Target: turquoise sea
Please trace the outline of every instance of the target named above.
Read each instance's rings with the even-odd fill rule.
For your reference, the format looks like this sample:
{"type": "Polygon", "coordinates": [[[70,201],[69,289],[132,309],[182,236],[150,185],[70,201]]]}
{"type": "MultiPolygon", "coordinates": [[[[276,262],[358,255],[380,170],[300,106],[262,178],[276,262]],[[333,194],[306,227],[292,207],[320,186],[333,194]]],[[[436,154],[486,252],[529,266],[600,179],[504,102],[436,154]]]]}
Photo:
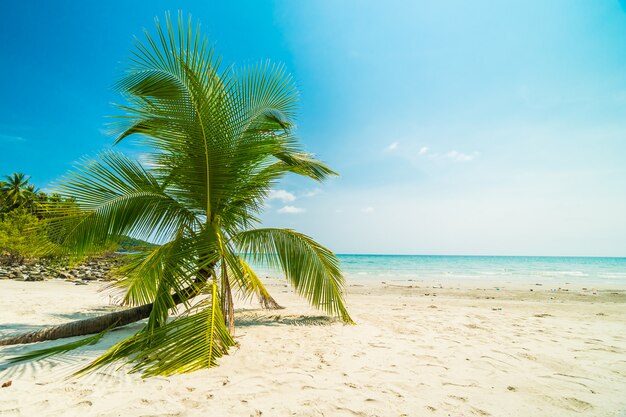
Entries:
{"type": "Polygon", "coordinates": [[[577,257],[483,256],[437,256],[415,255],[345,255],[338,255],[346,278],[351,279],[388,281],[399,280],[431,280],[454,283],[473,280],[486,281],[498,281],[523,283],[546,282],[579,284],[598,284],[626,286],[626,258],[577,257]]]}
{"type": "MultiPolygon", "coordinates": [[[[516,283],[520,284],[533,283],[587,285],[626,287],[626,258],[592,257],[547,257],[525,256],[439,256],[417,255],[365,255],[339,254],[339,258],[343,272],[347,280],[366,280],[392,282],[406,280],[455,284],[467,283],[472,281],[481,282],[516,283]]],[[[272,271],[256,267],[257,271],[264,275],[276,276],[281,274],[277,271],[272,271]]]]}

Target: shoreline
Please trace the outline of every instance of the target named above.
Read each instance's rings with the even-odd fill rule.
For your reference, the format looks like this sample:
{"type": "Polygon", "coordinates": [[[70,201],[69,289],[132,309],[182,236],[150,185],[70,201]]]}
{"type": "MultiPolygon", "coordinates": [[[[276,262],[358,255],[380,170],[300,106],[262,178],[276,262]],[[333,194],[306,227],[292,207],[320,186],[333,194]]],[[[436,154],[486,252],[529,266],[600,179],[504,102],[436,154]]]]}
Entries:
{"type": "MultiPolygon", "coordinates": [[[[285,309],[263,312],[253,304],[236,304],[239,320],[235,336],[240,345],[218,361],[218,367],[189,374],[144,380],[121,370],[108,370],[78,379],[62,380],[64,372],[96,355],[124,335],[138,329],[137,325],[116,331],[98,343],[63,359],[53,358],[0,372],[1,380],[12,379],[12,386],[0,389],[0,416],[48,415],[52,416],[81,415],[108,416],[174,415],[351,416],[561,416],[622,416],[626,408],[621,394],[626,390],[626,288],[610,291],[597,289],[595,295],[581,290],[551,292],[548,286],[493,289],[478,285],[470,288],[413,282],[396,286],[349,279],[346,284],[348,307],[358,325],[307,325],[306,317],[318,317],[323,314],[305,304],[281,279],[266,279],[268,290],[285,309]]],[[[31,282],[0,280],[0,305],[7,306],[0,319],[0,336],[19,326],[22,330],[44,324],[54,324],[111,310],[113,298],[108,292],[98,292],[99,284],[77,285],[60,280],[31,282]]],[[[33,348],[17,346],[0,349],[1,355],[33,348]]]]}

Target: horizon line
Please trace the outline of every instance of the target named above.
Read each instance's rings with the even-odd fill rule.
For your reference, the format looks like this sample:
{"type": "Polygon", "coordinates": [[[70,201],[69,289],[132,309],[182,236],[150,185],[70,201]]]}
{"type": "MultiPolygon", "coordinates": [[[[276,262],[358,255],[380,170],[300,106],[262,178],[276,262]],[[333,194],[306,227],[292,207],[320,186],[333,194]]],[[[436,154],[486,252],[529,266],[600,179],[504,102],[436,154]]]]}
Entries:
{"type": "Polygon", "coordinates": [[[412,256],[435,257],[499,257],[522,258],[589,258],[612,259],[626,259],[626,256],[591,255],[489,255],[445,254],[413,254],[391,253],[336,253],[337,256],[412,256]]]}

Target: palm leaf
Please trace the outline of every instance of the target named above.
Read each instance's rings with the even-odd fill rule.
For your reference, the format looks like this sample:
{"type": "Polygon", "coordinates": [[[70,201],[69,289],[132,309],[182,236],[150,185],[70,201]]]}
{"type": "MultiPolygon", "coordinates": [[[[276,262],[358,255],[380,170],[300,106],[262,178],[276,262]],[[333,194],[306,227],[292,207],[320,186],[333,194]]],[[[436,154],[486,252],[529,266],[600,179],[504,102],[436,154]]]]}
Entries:
{"type": "Polygon", "coordinates": [[[107,330],[88,337],[67,343],[51,347],[34,350],[8,359],[7,363],[11,364],[36,359],[42,359],[53,356],[63,354],[84,346],[96,344],[109,330],[107,330]]]}
{"type": "Polygon", "coordinates": [[[255,262],[282,269],[286,276],[298,293],[306,298],[314,306],[339,317],[346,323],[353,323],[345,307],[343,292],[344,279],[341,273],[338,259],[333,253],[319,244],[309,237],[289,229],[276,229],[268,228],[241,232],[233,237],[233,241],[240,251],[255,262]]]}
{"type": "Polygon", "coordinates": [[[99,160],[92,160],[82,165],[78,171],[69,174],[59,185],[60,191],[67,197],[75,200],[80,212],[73,208],[68,213],[66,207],[58,206],[59,214],[46,222],[46,228],[53,241],[72,248],[73,253],[86,253],[109,242],[117,240],[124,236],[131,236],[146,240],[169,240],[182,229],[194,230],[200,226],[196,215],[175,199],[171,197],[157,179],[148,172],[137,162],[132,161],[121,154],[113,152],[106,152],[101,155],[99,160]]]}
{"type": "Polygon", "coordinates": [[[232,250],[226,253],[225,259],[228,264],[231,274],[235,278],[234,282],[244,299],[255,296],[259,299],[262,307],[268,309],[283,309],[269,293],[256,273],[240,256],[234,254],[232,250]]]}
{"type": "Polygon", "coordinates": [[[131,337],[113,346],[103,355],[84,368],[78,371],[77,375],[105,366],[115,363],[130,364],[130,373],[141,372],[143,377],[147,377],[160,375],[164,376],[195,371],[201,369],[215,366],[217,359],[228,353],[228,349],[236,344],[225,327],[218,296],[217,286],[213,283],[211,299],[204,301],[187,314],[149,332],[143,330],[131,337]]]}

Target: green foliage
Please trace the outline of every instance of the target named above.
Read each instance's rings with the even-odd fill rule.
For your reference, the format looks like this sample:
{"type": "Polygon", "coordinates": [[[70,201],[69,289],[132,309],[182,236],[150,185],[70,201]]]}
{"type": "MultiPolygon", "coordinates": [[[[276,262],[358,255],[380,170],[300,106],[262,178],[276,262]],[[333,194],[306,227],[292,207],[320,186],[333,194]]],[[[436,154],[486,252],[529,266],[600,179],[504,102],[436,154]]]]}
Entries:
{"type": "Polygon", "coordinates": [[[352,324],[343,296],[344,283],[336,256],[309,237],[287,229],[254,229],[268,193],[280,178],[290,173],[321,181],[335,172],[301,148],[294,131],[298,94],[292,79],[282,66],[264,63],[239,70],[220,68],[220,60],[192,22],[179,16],[177,30],[168,15],[163,26],[157,20],[156,37],[146,32],[146,41],[138,41],[126,75],[115,85],[128,103],[119,107],[124,113],[111,128],[117,135],[116,143],[132,136],[148,149],[145,166],[119,153],[109,151],[94,160],[84,162],[62,180],[58,191],[73,204],[50,208],[44,223],[54,251],[79,258],[127,237],[163,242],[161,246],[146,248],[120,270],[123,278],[115,284],[126,291],[124,302],[129,305],[153,304],[149,319],[142,331],[114,346],[85,370],[119,361],[148,376],[187,372],[210,366],[234,344],[231,336],[233,320],[232,287],[244,297],[258,297],[264,306],[277,307],[261,281],[240,254],[251,253],[254,260],[267,260],[284,271],[288,281],[313,305],[352,324]],[[167,316],[182,301],[182,314],[170,322],[167,316]],[[193,307],[192,298],[203,291],[207,300],[193,307]]]}
{"type": "Polygon", "coordinates": [[[126,236],[120,239],[117,243],[117,250],[123,252],[132,252],[143,251],[152,248],[158,245],[139,239],[136,239],[126,236]]]}
{"type": "Polygon", "coordinates": [[[345,303],[341,290],[344,284],[344,280],[339,267],[339,261],[333,253],[307,236],[288,229],[258,229],[241,232],[233,237],[241,252],[252,258],[254,262],[261,264],[265,263],[272,267],[281,268],[298,293],[308,299],[310,303],[314,306],[339,317],[344,321],[351,323],[352,321],[345,307],[345,303]]]}
{"type": "Polygon", "coordinates": [[[22,207],[28,207],[32,206],[35,200],[36,190],[28,184],[29,178],[23,173],[14,173],[5,177],[6,181],[0,182],[0,192],[1,200],[0,212],[8,212],[14,209],[22,207]]]}
{"type": "Polygon", "coordinates": [[[27,212],[23,209],[17,209],[3,215],[3,219],[0,223],[0,260],[10,264],[15,263],[21,263],[27,258],[39,255],[41,254],[42,243],[45,239],[38,227],[39,221],[37,217],[27,212]]]}
{"type": "Polygon", "coordinates": [[[35,185],[29,183],[30,178],[23,173],[12,173],[14,174],[4,176],[5,180],[0,182],[0,220],[8,213],[15,210],[19,210],[26,211],[37,216],[40,219],[52,217],[62,207],[68,208],[72,207],[76,208],[71,198],[63,198],[60,194],[56,193],[48,194],[37,189],[35,185]]]}
{"type": "Polygon", "coordinates": [[[69,352],[80,347],[96,344],[108,331],[107,330],[88,337],[60,345],[47,348],[38,349],[10,358],[6,363],[16,363],[26,361],[33,359],[43,359],[52,356],[69,352]]]}
{"type": "Polygon", "coordinates": [[[166,376],[194,371],[216,365],[216,360],[226,354],[231,346],[235,346],[235,342],[225,326],[218,299],[217,285],[209,285],[212,296],[184,314],[152,331],[145,329],[111,347],[105,354],[78,372],[79,374],[120,361],[131,365],[130,372],[141,372],[144,377],[162,375],[166,376]]]}

